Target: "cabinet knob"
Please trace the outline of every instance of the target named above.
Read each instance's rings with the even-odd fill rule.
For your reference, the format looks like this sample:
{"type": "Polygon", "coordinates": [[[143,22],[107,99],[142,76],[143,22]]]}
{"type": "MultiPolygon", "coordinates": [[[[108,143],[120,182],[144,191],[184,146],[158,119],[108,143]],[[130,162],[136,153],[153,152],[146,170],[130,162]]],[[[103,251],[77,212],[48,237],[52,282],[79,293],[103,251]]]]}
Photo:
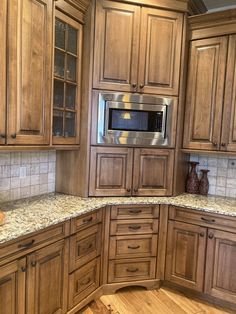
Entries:
{"type": "Polygon", "coordinates": [[[134,192],[137,193],[138,192],[138,188],[134,188],[134,192]]]}
{"type": "Polygon", "coordinates": [[[211,232],[208,236],[209,239],[213,239],[214,238],[214,234],[212,233],[211,232]]]}
{"type": "Polygon", "coordinates": [[[132,88],[135,89],[136,89],[137,85],[136,83],[132,83],[132,88]]]}
{"type": "Polygon", "coordinates": [[[131,189],[129,188],[125,191],[130,192],[131,192],[131,189]]]}
{"type": "Polygon", "coordinates": [[[215,142],[213,142],[213,146],[216,147],[219,145],[215,142]]]}
{"type": "Polygon", "coordinates": [[[203,233],[202,231],[199,235],[201,236],[199,237],[204,237],[205,235],[204,231],[203,233]]]}
{"type": "Polygon", "coordinates": [[[32,267],[35,267],[37,263],[36,261],[32,261],[31,264],[32,267]]]}
{"type": "Polygon", "coordinates": [[[21,267],[21,271],[24,272],[26,272],[27,268],[25,267],[21,267]]]}
{"type": "Polygon", "coordinates": [[[6,138],[6,134],[1,134],[0,137],[5,139],[6,138]]]}
{"type": "Polygon", "coordinates": [[[144,84],[140,84],[139,86],[141,90],[142,89],[144,88],[144,84]]]}
{"type": "Polygon", "coordinates": [[[15,133],[11,135],[11,138],[15,139],[16,137],[16,133],[15,133]]]}
{"type": "Polygon", "coordinates": [[[222,148],[223,147],[226,147],[226,143],[221,143],[222,148]]]}

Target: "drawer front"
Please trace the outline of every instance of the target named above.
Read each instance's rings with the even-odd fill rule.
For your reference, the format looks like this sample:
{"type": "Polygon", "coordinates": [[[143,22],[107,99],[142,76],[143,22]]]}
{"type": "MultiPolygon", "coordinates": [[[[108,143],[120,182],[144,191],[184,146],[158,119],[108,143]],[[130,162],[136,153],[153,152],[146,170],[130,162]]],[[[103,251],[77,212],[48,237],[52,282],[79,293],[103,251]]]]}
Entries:
{"type": "Polygon", "coordinates": [[[70,271],[72,271],[80,267],[100,255],[101,251],[101,224],[97,224],[84,230],[79,232],[76,234],[70,237],[70,271]]]}
{"type": "Polygon", "coordinates": [[[2,258],[9,255],[19,253],[19,255],[25,254],[40,245],[46,245],[64,238],[65,237],[69,235],[69,220],[68,222],[62,223],[52,227],[44,229],[43,231],[37,232],[31,235],[32,236],[25,237],[21,240],[19,240],[11,244],[6,244],[0,245],[0,254],[1,258],[2,258]]]}
{"type": "Polygon", "coordinates": [[[127,219],[140,218],[144,219],[153,218],[158,218],[159,216],[159,206],[145,205],[124,205],[120,206],[112,206],[111,211],[111,219],[127,219]]]}
{"type": "Polygon", "coordinates": [[[110,237],[110,243],[109,258],[111,259],[122,258],[145,257],[156,256],[157,252],[157,235],[143,235],[141,236],[122,236],[110,237]]]}
{"type": "Polygon", "coordinates": [[[110,230],[110,234],[113,235],[124,235],[139,234],[143,234],[158,233],[158,219],[137,219],[133,220],[129,219],[130,220],[115,220],[111,221],[110,230]]]}
{"type": "Polygon", "coordinates": [[[95,290],[99,287],[99,278],[100,262],[100,258],[96,258],[84,266],[72,273],[69,277],[69,308],[71,309],[95,290]]]}
{"type": "Polygon", "coordinates": [[[141,280],[154,279],[155,277],[155,269],[156,259],[154,258],[142,258],[138,259],[116,260],[109,262],[109,267],[108,282],[111,283],[130,281],[136,281],[141,280]]]}
{"type": "Polygon", "coordinates": [[[215,214],[208,213],[201,211],[197,211],[193,209],[184,208],[172,206],[170,206],[169,211],[169,219],[177,220],[179,221],[201,225],[207,227],[214,227],[223,229],[228,230],[233,229],[235,232],[236,224],[236,218],[227,216],[225,214],[224,216],[215,214]]]}
{"type": "Polygon", "coordinates": [[[99,210],[92,212],[89,214],[84,215],[81,217],[75,218],[71,220],[71,233],[75,233],[78,231],[93,225],[97,223],[101,222],[102,218],[102,209],[99,209],[99,210]]]}

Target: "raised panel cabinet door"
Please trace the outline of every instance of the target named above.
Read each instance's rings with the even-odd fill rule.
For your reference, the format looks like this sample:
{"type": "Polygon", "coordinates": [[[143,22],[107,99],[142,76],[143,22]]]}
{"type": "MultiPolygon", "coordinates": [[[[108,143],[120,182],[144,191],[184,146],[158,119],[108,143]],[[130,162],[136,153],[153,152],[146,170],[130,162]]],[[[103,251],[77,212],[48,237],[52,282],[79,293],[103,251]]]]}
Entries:
{"type": "Polygon", "coordinates": [[[236,302],[236,273],[235,269],[236,261],[236,234],[222,231],[218,230],[209,229],[208,232],[207,250],[206,261],[205,286],[205,293],[223,300],[234,303],[236,302]]]}
{"type": "Polygon", "coordinates": [[[27,305],[26,309],[27,314],[61,314],[66,313],[67,307],[67,296],[68,274],[68,244],[67,240],[62,240],[39,250],[27,257],[27,264],[28,268],[27,273],[27,305]]]}
{"type": "Polygon", "coordinates": [[[204,273],[205,263],[205,254],[207,233],[207,229],[200,226],[177,222],[173,221],[169,221],[168,224],[167,249],[166,254],[166,259],[165,280],[169,281],[184,287],[203,292],[204,273]]]}
{"type": "Polygon", "coordinates": [[[190,54],[187,93],[185,113],[184,140],[184,148],[204,150],[219,150],[220,144],[222,116],[225,76],[227,53],[228,38],[226,36],[193,41],[190,46],[190,54]]]}
{"type": "Polygon", "coordinates": [[[25,292],[26,270],[26,258],[21,258],[23,259],[16,260],[3,266],[1,266],[0,271],[0,314],[25,314],[25,292]]]}
{"type": "Polygon", "coordinates": [[[52,28],[53,0],[9,0],[8,17],[8,41],[9,45],[8,68],[8,133],[7,144],[28,145],[42,145],[49,144],[50,136],[50,114],[51,92],[51,67],[52,45],[52,28]]]}
{"type": "Polygon", "coordinates": [[[133,149],[129,148],[112,148],[96,147],[92,147],[91,150],[90,176],[89,193],[90,196],[120,196],[131,195],[132,173],[133,149]]]}
{"type": "Polygon", "coordinates": [[[144,149],[134,149],[134,154],[133,194],[141,196],[142,195],[150,196],[159,195],[171,195],[172,193],[173,172],[174,158],[174,151],[165,149],[144,149]]]}
{"type": "Polygon", "coordinates": [[[5,144],[6,140],[6,96],[7,98],[6,91],[6,51],[7,47],[6,45],[7,23],[7,0],[2,0],[0,3],[0,44],[1,42],[0,49],[0,54],[1,58],[0,65],[0,83],[1,81],[0,88],[0,113],[1,111],[0,120],[0,145],[5,144]]]}
{"type": "Polygon", "coordinates": [[[228,55],[227,68],[225,86],[224,108],[223,113],[223,119],[222,130],[221,143],[220,149],[224,151],[232,151],[232,152],[236,151],[236,35],[231,35],[229,38],[229,46],[228,55]]]}
{"type": "Polygon", "coordinates": [[[94,59],[94,69],[93,86],[94,88],[124,91],[136,91],[137,81],[139,37],[140,7],[122,3],[100,0],[97,1],[96,14],[94,59]]]}
{"type": "Polygon", "coordinates": [[[141,23],[141,27],[140,50],[138,87],[140,92],[149,93],[154,93],[168,95],[178,95],[180,74],[180,67],[183,21],[183,14],[175,12],[146,8],[142,8],[141,23]]]}

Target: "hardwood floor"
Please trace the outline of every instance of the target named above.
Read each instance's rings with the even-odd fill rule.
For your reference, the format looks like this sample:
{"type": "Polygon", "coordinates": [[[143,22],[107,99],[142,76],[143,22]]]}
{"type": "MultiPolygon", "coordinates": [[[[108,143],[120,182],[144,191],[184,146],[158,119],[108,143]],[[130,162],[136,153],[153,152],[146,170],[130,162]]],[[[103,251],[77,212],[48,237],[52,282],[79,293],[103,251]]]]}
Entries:
{"type": "Polygon", "coordinates": [[[76,314],[138,314],[136,313],[143,314],[218,314],[235,313],[235,312],[222,309],[218,307],[215,307],[205,302],[200,301],[188,298],[183,294],[166,288],[162,288],[158,290],[147,291],[143,288],[136,287],[134,288],[126,288],[118,292],[114,295],[103,295],[100,299],[90,303],[89,305],[76,314]]]}

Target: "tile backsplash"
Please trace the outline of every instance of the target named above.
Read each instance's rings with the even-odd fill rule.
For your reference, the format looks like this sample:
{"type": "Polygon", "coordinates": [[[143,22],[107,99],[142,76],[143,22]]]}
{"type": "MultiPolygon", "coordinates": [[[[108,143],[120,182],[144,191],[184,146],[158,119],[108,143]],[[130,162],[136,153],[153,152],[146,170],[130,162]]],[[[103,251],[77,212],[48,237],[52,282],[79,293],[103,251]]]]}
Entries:
{"type": "Polygon", "coordinates": [[[201,173],[200,169],[207,169],[211,171],[208,173],[209,185],[209,194],[214,195],[232,197],[236,197],[236,157],[229,158],[227,157],[216,156],[194,155],[196,154],[190,156],[190,161],[198,161],[199,163],[197,170],[200,179],[201,173]]]}
{"type": "Polygon", "coordinates": [[[0,153],[0,201],[8,201],[53,192],[55,191],[55,178],[56,156],[56,152],[46,151],[41,152],[22,152],[0,153]]]}

